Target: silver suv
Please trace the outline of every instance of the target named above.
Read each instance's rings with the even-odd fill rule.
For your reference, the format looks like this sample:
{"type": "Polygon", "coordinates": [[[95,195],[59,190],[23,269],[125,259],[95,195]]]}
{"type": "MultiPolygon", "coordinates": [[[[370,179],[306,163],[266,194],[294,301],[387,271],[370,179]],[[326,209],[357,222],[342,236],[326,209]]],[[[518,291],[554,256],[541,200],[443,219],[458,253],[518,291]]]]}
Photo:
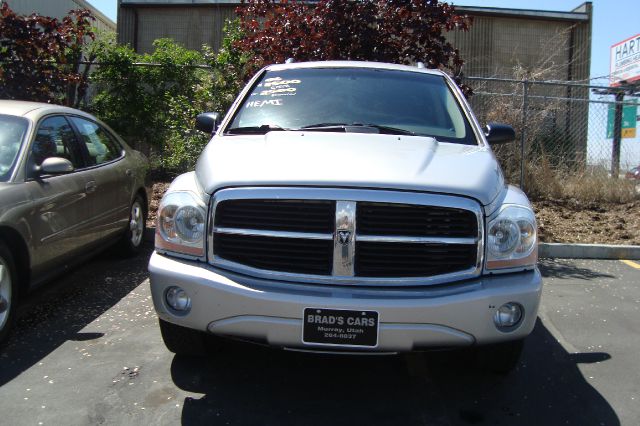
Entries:
{"type": "Polygon", "coordinates": [[[507,185],[489,145],[514,139],[513,128],[493,123],[482,129],[455,83],[443,72],[417,67],[361,62],[314,62],[266,66],[250,81],[220,124],[216,113],[200,114],[196,128],[215,133],[199,159],[195,171],[176,178],[160,204],[155,242],[156,249],[150,260],[151,288],[165,344],[174,353],[200,352],[205,341],[221,343],[223,336],[295,350],[354,353],[384,353],[470,347],[494,370],[507,371],[517,363],[523,340],[534,328],[541,292],[541,277],[537,269],[536,221],[530,203],[519,189],[507,185]]]}

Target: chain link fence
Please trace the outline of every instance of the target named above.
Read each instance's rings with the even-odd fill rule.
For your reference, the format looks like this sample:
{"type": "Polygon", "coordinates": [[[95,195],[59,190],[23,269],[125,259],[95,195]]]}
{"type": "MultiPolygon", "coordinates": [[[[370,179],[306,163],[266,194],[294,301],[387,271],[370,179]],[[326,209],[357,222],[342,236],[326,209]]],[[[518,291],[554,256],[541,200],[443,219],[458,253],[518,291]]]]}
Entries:
{"type": "Polygon", "coordinates": [[[558,176],[597,174],[613,177],[623,177],[625,171],[640,164],[640,131],[636,132],[636,124],[638,117],[636,92],[627,88],[612,89],[608,87],[556,81],[534,81],[478,77],[467,77],[464,82],[474,88],[474,95],[469,100],[480,123],[501,122],[514,126],[517,136],[517,143],[494,147],[509,181],[529,190],[542,178],[541,173],[552,173],[558,176]]]}

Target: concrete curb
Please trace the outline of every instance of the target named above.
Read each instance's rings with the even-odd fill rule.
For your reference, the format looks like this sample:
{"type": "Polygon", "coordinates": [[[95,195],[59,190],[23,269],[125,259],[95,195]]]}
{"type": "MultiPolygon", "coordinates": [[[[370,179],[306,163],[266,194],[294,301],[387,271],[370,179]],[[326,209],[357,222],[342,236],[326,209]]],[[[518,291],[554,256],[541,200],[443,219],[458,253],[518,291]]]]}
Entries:
{"type": "Polygon", "coordinates": [[[539,243],[539,257],[544,258],[590,259],[618,260],[623,259],[632,260],[636,260],[640,259],[640,246],[628,245],[581,244],[549,243],[539,243]]]}

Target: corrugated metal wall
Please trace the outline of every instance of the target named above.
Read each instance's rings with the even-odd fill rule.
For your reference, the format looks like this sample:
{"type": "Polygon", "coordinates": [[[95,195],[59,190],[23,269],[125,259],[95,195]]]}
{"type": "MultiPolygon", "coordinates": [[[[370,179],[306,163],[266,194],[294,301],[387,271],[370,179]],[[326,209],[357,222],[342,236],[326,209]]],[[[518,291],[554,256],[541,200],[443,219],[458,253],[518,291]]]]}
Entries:
{"type": "Polygon", "coordinates": [[[586,33],[584,24],[576,25],[572,22],[477,16],[469,32],[456,31],[447,34],[447,39],[459,49],[465,61],[464,70],[466,75],[475,76],[513,78],[514,67],[518,65],[532,71],[542,68],[548,69],[547,78],[563,80],[588,78],[590,41],[585,37],[579,38],[572,36],[572,32],[586,33]],[[568,66],[572,62],[571,57],[573,55],[573,67],[568,66]]]}
{"type": "Polygon", "coordinates": [[[155,7],[151,6],[139,7],[122,6],[119,11],[118,24],[118,42],[129,44],[141,53],[147,53],[153,51],[153,40],[160,38],[172,38],[189,49],[200,49],[203,44],[211,45],[215,50],[219,49],[223,34],[223,28],[227,20],[235,17],[235,5],[212,5],[208,6],[170,7],[155,7]]]}

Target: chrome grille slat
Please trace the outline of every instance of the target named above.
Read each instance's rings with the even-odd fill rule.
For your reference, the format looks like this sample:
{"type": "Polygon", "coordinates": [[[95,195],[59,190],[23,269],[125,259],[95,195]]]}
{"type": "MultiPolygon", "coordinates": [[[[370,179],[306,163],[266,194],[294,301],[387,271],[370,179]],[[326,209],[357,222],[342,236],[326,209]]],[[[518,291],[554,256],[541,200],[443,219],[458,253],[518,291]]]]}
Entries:
{"type": "Polygon", "coordinates": [[[401,243],[430,244],[449,244],[472,245],[477,243],[477,238],[459,238],[437,237],[425,237],[403,236],[373,235],[357,235],[357,242],[378,242],[401,243]]]}
{"type": "Polygon", "coordinates": [[[285,238],[310,239],[331,240],[333,241],[333,233],[324,234],[320,233],[298,232],[278,231],[274,231],[255,229],[228,228],[224,227],[214,227],[212,232],[217,233],[240,235],[246,235],[261,236],[285,238]]]}
{"type": "Polygon", "coordinates": [[[210,263],[219,267],[262,278],[290,281],[327,284],[385,286],[435,284],[478,276],[481,271],[484,243],[483,215],[479,203],[465,198],[442,195],[387,191],[311,188],[240,188],[222,190],[213,195],[210,211],[208,250],[210,263]]]}

